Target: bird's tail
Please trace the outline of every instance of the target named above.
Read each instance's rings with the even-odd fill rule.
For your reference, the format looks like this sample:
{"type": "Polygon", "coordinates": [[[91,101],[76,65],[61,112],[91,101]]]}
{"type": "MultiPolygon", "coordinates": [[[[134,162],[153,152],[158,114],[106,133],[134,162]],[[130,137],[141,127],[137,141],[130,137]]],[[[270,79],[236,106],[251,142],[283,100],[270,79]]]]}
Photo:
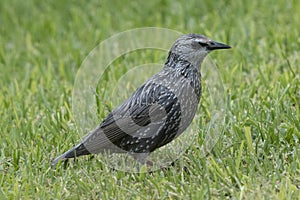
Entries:
{"type": "Polygon", "coordinates": [[[70,158],[78,157],[83,155],[87,155],[91,154],[86,148],[83,143],[81,143],[79,144],[73,148],[69,150],[63,154],[54,159],[51,163],[52,168],[53,167],[57,165],[56,164],[60,161],[64,161],[70,158]]]}

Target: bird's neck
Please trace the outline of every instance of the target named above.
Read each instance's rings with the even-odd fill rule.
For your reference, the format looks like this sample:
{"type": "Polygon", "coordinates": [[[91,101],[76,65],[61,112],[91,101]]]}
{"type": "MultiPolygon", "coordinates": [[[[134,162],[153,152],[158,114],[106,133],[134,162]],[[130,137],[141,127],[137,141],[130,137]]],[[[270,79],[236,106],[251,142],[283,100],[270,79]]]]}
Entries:
{"type": "Polygon", "coordinates": [[[174,53],[170,52],[167,60],[165,64],[165,68],[164,69],[169,73],[171,72],[176,74],[172,74],[175,76],[178,75],[182,76],[186,78],[186,80],[189,80],[191,85],[194,89],[195,90],[195,94],[200,98],[201,94],[201,82],[200,63],[197,67],[193,65],[193,64],[174,53]],[[169,70],[168,68],[172,68],[174,70],[169,70]]]}
{"type": "Polygon", "coordinates": [[[183,58],[179,55],[175,53],[171,52],[170,52],[168,56],[167,60],[165,64],[166,67],[168,67],[178,70],[176,69],[181,70],[185,68],[194,68],[200,71],[200,67],[201,63],[200,63],[197,65],[194,64],[183,58]]]}

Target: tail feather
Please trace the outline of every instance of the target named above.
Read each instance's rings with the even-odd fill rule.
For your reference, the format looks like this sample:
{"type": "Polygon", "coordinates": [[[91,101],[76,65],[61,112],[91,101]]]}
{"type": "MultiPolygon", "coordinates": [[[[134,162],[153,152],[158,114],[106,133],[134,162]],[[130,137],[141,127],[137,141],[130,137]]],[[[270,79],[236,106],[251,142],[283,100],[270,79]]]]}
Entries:
{"type": "Polygon", "coordinates": [[[60,161],[64,161],[70,158],[78,157],[80,156],[87,155],[91,154],[86,148],[83,143],[81,143],[79,144],[73,148],[69,150],[63,154],[54,159],[51,163],[52,168],[53,167],[57,165],[56,164],[60,161]]]}

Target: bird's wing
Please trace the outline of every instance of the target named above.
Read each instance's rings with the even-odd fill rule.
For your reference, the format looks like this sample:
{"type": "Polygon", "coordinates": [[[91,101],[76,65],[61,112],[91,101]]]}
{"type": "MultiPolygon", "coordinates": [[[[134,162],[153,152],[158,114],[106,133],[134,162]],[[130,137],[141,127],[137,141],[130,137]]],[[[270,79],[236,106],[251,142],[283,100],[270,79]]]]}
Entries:
{"type": "Polygon", "coordinates": [[[169,100],[175,99],[174,94],[169,91],[166,87],[158,85],[154,83],[146,83],[140,88],[128,99],[110,113],[96,129],[90,133],[84,141],[83,140],[85,146],[92,151],[94,151],[90,153],[96,153],[100,152],[104,148],[110,148],[112,144],[113,146],[120,142],[123,138],[128,137],[136,137],[139,130],[145,127],[151,123],[156,123],[163,125],[161,122],[165,121],[166,115],[172,108],[175,102],[169,100]],[[165,103],[169,101],[167,105],[165,103]]]}

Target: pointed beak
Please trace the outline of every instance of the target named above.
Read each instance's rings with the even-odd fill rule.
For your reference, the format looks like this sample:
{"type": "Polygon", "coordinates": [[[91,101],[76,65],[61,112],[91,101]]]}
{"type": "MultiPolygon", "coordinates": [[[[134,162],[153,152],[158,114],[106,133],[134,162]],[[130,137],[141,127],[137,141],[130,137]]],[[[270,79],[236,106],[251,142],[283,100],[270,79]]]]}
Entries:
{"type": "Polygon", "coordinates": [[[227,49],[231,48],[231,46],[224,44],[213,41],[212,40],[209,44],[208,42],[208,49],[211,50],[223,49],[227,49]]]}

